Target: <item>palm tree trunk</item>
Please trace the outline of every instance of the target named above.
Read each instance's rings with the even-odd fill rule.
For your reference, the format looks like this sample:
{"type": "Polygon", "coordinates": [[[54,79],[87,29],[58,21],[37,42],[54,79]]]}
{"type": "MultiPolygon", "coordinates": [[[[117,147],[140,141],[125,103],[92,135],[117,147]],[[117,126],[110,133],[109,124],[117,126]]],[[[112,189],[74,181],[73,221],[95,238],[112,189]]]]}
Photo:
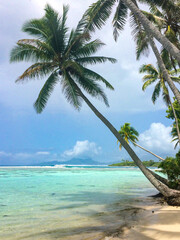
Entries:
{"type": "MultiPolygon", "coordinates": [[[[162,193],[165,197],[170,198],[175,198],[180,197],[180,191],[175,190],[171,189],[167,186],[159,181],[152,175],[150,171],[146,169],[146,168],[136,154],[132,149],[120,135],[118,132],[108,120],[96,109],[86,97],[75,83],[74,84],[75,86],[79,93],[79,94],[81,97],[86,103],[94,113],[108,128],[119,141],[126,150],[132,159],[135,163],[141,170],[143,173],[154,186],[158,191],[162,193]]],[[[180,198],[179,200],[179,205],[180,203],[180,198]]]]}
{"type": "Polygon", "coordinates": [[[166,160],[161,157],[148,150],[141,146],[136,143],[137,142],[131,141],[132,143],[145,151],[153,155],[159,159],[162,160],[166,160]]]}
{"type": "Polygon", "coordinates": [[[149,170],[153,176],[158,180],[164,184],[169,187],[169,181],[165,178],[163,178],[163,177],[159,175],[147,168],[148,172],[149,170]]]}
{"type": "Polygon", "coordinates": [[[139,20],[142,24],[148,35],[149,34],[150,34],[158,40],[163,46],[178,62],[180,65],[180,53],[179,49],[175,47],[175,45],[170,42],[166,37],[162,35],[159,31],[144,15],[133,2],[132,0],[123,0],[124,4],[130,9],[132,13],[136,15],[139,20]]]}
{"type": "Polygon", "coordinates": [[[178,137],[179,141],[179,146],[180,144],[180,132],[179,127],[178,120],[174,107],[170,98],[170,95],[169,98],[170,103],[173,113],[175,120],[177,132],[178,137]]]}
{"type": "Polygon", "coordinates": [[[174,95],[176,98],[179,104],[180,104],[180,93],[178,89],[176,87],[169,75],[166,68],[161,56],[157,47],[156,46],[156,45],[152,37],[151,36],[150,34],[149,37],[150,44],[155,55],[157,59],[158,63],[159,66],[162,72],[164,78],[168,84],[174,94],[174,95]]]}

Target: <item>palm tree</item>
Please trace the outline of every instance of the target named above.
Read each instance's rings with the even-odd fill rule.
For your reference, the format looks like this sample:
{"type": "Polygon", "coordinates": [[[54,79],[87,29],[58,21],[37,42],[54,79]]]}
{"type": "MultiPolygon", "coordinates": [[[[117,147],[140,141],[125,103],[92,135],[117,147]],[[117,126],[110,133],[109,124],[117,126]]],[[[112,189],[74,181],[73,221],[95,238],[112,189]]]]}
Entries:
{"type": "MultiPolygon", "coordinates": [[[[136,146],[153,155],[161,160],[165,160],[164,159],[148,150],[137,144],[139,134],[137,130],[134,128],[130,126],[130,123],[126,123],[122,126],[121,127],[119,133],[124,140],[129,144],[129,140],[134,146],[136,146]]],[[[170,185],[168,180],[164,178],[147,168],[146,168],[154,177],[163,183],[168,186],[170,185]]],[[[122,147],[122,146],[121,142],[119,145],[120,151],[122,147]]],[[[118,143],[119,143],[118,139],[117,142],[118,143]]]]}
{"type": "MultiPolygon", "coordinates": [[[[155,105],[155,103],[160,94],[161,90],[162,90],[163,99],[165,103],[167,106],[171,105],[175,120],[178,138],[180,141],[180,134],[178,120],[176,113],[171,100],[166,82],[159,67],[156,69],[152,64],[144,65],[146,64],[142,65],[140,69],[140,73],[146,73],[148,74],[143,77],[143,81],[144,83],[142,87],[143,91],[145,91],[147,87],[156,82],[157,82],[154,89],[152,96],[152,101],[155,105]]],[[[180,69],[176,70],[171,70],[173,69],[169,70],[169,75],[174,82],[179,83],[180,83],[180,77],[176,77],[177,72],[180,72],[180,69]]]]}
{"type": "MultiPolygon", "coordinates": [[[[129,141],[131,141],[133,144],[134,146],[135,144],[138,140],[139,133],[138,132],[136,129],[130,126],[130,123],[126,123],[122,126],[121,126],[119,131],[118,131],[120,135],[124,138],[124,139],[129,145],[129,141]]],[[[119,147],[120,151],[122,149],[122,145],[120,142],[119,147]]],[[[119,141],[116,142],[119,143],[119,141]]]]}
{"type": "MultiPolygon", "coordinates": [[[[138,144],[137,143],[139,134],[137,130],[134,127],[130,126],[130,123],[126,123],[122,126],[121,127],[119,131],[119,135],[120,133],[121,137],[123,137],[125,141],[129,144],[129,140],[134,146],[136,146],[153,155],[159,159],[161,160],[165,160],[163,158],[157,155],[146,149],[138,144]]],[[[120,151],[122,147],[122,146],[121,142],[119,145],[120,151]]],[[[119,143],[119,141],[116,142],[119,143]]]]}
{"type": "MultiPolygon", "coordinates": [[[[140,35],[140,38],[144,38],[144,32],[147,37],[153,51],[157,59],[159,65],[161,69],[163,75],[180,104],[180,93],[174,84],[169,76],[161,56],[155,44],[154,39],[155,37],[159,41],[166,50],[180,63],[180,52],[178,48],[173,44],[169,40],[169,39],[162,35],[160,31],[152,24],[138,7],[136,0],[98,0],[97,2],[91,5],[84,15],[84,25],[85,31],[95,31],[96,28],[100,29],[105,23],[111,14],[114,6],[116,6],[116,9],[113,20],[113,26],[114,30],[113,32],[115,40],[117,40],[120,31],[122,31],[126,22],[128,14],[128,7],[131,12],[131,21],[133,28],[133,35],[140,35]]],[[[168,5],[174,8],[178,7],[178,12],[180,15],[180,8],[176,5],[169,0],[168,1],[168,5]]],[[[165,6],[164,1],[158,0],[153,0],[154,3],[165,6]]],[[[149,2],[151,1],[145,0],[138,0],[141,2],[149,2]]],[[[145,40],[144,42],[145,48],[147,48],[147,44],[145,40]]]]}
{"type": "MultiPolygon", "coordinates": [[[[150,7],[150,12],[144,11],[142,11],[145,16],[161,31],[163,35],[167,37],[178,49],[180,49],[180,45],[179,41],[180,35],[180,28],[179,21],[180,21],[179,14],[180,16],[179,10],[180,4],[178,1],[174,1],[174,4],[172,5],[169,4],[169,1],[164,1],[164,3],[160,8],[155,4],[151,1],[146,1],[146,3],[148,3],[150,7]]],[[[146,53],[147,55],[148,43],[148,39],[145,33],[145,31],[143,35],[144,36],[139,35],[140,39],[138,40],[137,38],[137,58],[139,58],[141,53],[146,53]]],[[[164,47],[161,52],[162,52],[163,61],[167,64],[167,62],[169,66],[173,64],[174,69],[176,69],[176,63],[174,59],[164,47]]]]}
{"type": "MultiPolygon", "coordinates": [[[[173,44],[169,40],[168,38],[161,34],[159,30],[151,24],[151,23],[146,17],[139,9],[133,0],[123,0],[123,1],[128,8],[130,9],[133,14],[135,14],[143,26],[148,35],[149,35],[157,39],[168,52],[180,63],[180,52],[178,48],[173,44]]],[[[180,14],[180,7],[172,3],[172,1],[167,0],[169,6],[173,7],[175,10],[175,7],[179,9],[177,9],[178,14],[180,14]]],[[[159,4],[162,6],[164,1],[160,1],[158,0],[152,1],[148,0],[144,1],[141,0],[141,2],[154,2],[155,4],[159,4]]]]}
{"type": "Polygon", "coordinates": [[[106,96],[101,88],[97,83],[97,81],[101,81],[105,83],[106,87],[113,88],[102,76],[85,67],[89,64],[102,63],[106,61],[115,62],[115,58],[99,57],[92,55],[104,44],[98,40],[90,41],[90,35],[86,32],[84,32],[83,24],[83,20],[80,20],[76,29],[71,31],[68,35],[68,29],[66,26],[68,7],[63,7],[63,14],[60,18],[57,12],[47,5],[45,9],[45,16],[40,19],[35,19],[27,22],[23,27],[23,31],[35,37],[35,39],[27,39],[19,40],[17,44],[11,51],[11,62],[28,61],[34,61],[35,63],[31,66],[16,80],[22,82],[27,79],[49,76],[41,90],[34,106],[37,112],[40,114],[45,107],[48,99],[54,88],[57,83],[60,82],[64,94],[67,99],[75,108],[79,110],[81,105],[82,99],[87,104],[94,113],[108,128],[119,141],[140,169],[153,185],[165,196],[171,201],[174,199],[179,205],[180,192],[169,188],[167,185],[158,180],[151,172],[146,169],[138,157],[132,149],[120,135],[110,122],[96,109],[84,94],[83,90],[95,97],[100,97],[108,106],[108,102],[106,96]]]}
{"type": "Polygon", "coordinates": [[[176,125],[177,125],[176,122],[177,121],[179,126],[180,129],[180,106],[175,98],[173,99],[176,100],[172,103],[173,107],[172,109],[172,106],[169,106],[167,111],[165,111],[169,114],[166,117],[170,119],[174,119],[176,120],[175,123],[173,123],[173,125],[172,129],[171,134],[173,138],[172,142],[173,141],[176,141],[175,145],[175,149],[178,145],[179,144],[180,144],[178,136],[178,133],[176,125]],[[174,115],[174,111],[177,118],[177,120],[175,119],[174,115]]]}
{"type": "Polygon", "coordinates": [[[78,90],[74,87],[75,82],[87,92],[93,96],[102,99],[108,107],[108,100],[102,89],[96,82],[101,81],[105,83],[106,87],[113,89],[113,87],[103,77],[86,67],[87,64],[91,64],[102,63],[108,61],[115,63],[116,59],[100,56],[92,56],[96,51],[104,45],[100,40],[88,41],[90,38],[89,34],[82,34],[82,33],[78,26],[76,30],[72,30],[68,37],[68,29],[66,26],[68,7],[64,5],[62,17],[58,17],[58,15],[48,4],[45,9],[46,13],[44,17],[38,20],[34,19],[25,23],[23,27],[23,31],[31,35],[36,37],[36,39],[23,39],[18,41],[17,45],[13,49],[12,48],[10,62],[29,61],[36,62],[28,68],[16,81],[21,82],[35,78],[40,78],[49,75],[49,76],[41,90],[37,99],[33,106],[39,114],[44,109],[52,91],[57,83],[60,82],[64,94],[67,99],[76,109],[80,109],[81,103],[81,97],[78,92],[78,90]]]}
{"type": "MultiPolygon", "coordinates": [[[[171,134],[173,138],[172,142],[176,142],[174,148],[177,149],[175,148],[179,145],[178,144],[180,145],[179,134],[178,136],[179,132],[177,130],[176,124],[175,126],[174,123],[172,129],[171,134]]],[[[179,124],[180,127],[180,122],[178,122],[179,124]]]]}

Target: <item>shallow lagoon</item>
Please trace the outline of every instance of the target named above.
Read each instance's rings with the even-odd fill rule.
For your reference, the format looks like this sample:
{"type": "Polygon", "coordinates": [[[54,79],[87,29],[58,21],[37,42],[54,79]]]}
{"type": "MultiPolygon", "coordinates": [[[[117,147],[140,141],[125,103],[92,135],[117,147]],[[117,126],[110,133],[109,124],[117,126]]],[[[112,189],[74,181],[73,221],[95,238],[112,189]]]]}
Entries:
{"type": "Polygon", "coordinates": [[[152,186],[137,168],[82,167],[54,168],[41,167],[39,168],[0,168],[0,187],[1,191],[0,198],[0,240],[12,240],[27,239],[32,240],[49,239],[94,239],[98,239],[102,232],[106,231],[116,225],[124,222],[128,211],[131,211],[132,204],[144,204],[147,200],[143,197],[157,193],[152,186]]]}

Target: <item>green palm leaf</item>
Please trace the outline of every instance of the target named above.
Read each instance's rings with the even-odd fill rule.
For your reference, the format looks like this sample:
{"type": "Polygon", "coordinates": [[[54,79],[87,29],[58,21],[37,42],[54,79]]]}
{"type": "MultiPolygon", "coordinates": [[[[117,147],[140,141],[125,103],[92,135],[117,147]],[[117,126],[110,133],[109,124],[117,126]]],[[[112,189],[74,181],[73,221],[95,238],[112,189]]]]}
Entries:
{"type": "Polygon", "coordinates": [[[161,88],[161,82],[159,81],[156,85],[153,92],[152,97],[152,102],[155,103],[160,94],[161,88]]]}
{"type": "Polygon", "coordinates": [[[97,2],[92,4],[86,12],[85,15],[87,19],[87,23],[85,27],[85,29],[89,30],[90,31],[95,31],[96,28],[100,29],[105,23],[109,17],[111,13],[114,3],[115,5],[116,0],[107,0],[101,1],[103,0],[98,0],[97,2]]]}
{"type": "MultiPolygon", "coordinates": [[[[45,10],[45,15],[40,19],[34,19],[27,22],[23,27],[23,31],[35,37],[35,39],[23,39],[19,40],[16,46],[11,50],[11,62],[24,61],[35,62],[18,78],[17,82],[23,82],[35,78],[44,78],[48,75],[49,77],[42,88],[34,105],[35,109],[39,114],[44,109],[57,81],[61,81],[62,90],[69,103],[79,110],[81,106],[82,98],[80,87],[92,96],[102,100],[108,107],[108,101],[106,95],[102,89],[97,83],[97,81],[105,83],[106,87],[113,89],[111,84],[99,74],[85,67],[86,65],[91,64],[103,63],[108,61],[112,63],[117,61],[113,58],[95,55],[96,53],[104,44],[99,40],[90,41],[91,37],[87,31],[84,32],[84,24],[87,24],[86,13],[79,22],[77,27],[69,32],[66,24],[69,7],[67,6],[63,6],[63,12],[61,16],[49,5],[46,5],[45,10]]],[[[109,2],[107,0],[104,6],[109,2]]]]}
{"type": "Polygon", "coordinates": [[[47,80],[44,85],[40,92],[38,97],[34,104],[34,107],[37,113],[41,113],[45,107],[50,96],[52,92],[53,91],[56,84],[59,80],[58,75],[56,72],[53,72],[47,80]]]}
{"type": "MultiPolygon", "coordinates": [[[[158,79],[154,78],[151,77],[150,79],[146,80],[142,87],[142,90],[145,91],[148,86],[149,86],[157,80],[158,79]]],[[[143,80],[144,80],[144,79],[143,78],[143,80]]]]}
{"type": "Polygon", "coordinates": [[[86,76],[89,77],[94,80],[98,81],[102,81],[106,86],[108,88],[112,90],[114,90],[113,86],[105,79],[100,75],[93,71],[89,69],[85,68],[83,68],[84,71],[86,76]]]}
{"type": "Polygon", "coordinates": [[[124,1],[119,1],[113,20],[113,29],[114,27],[113,33],[115,41],[117,41],[118,35],[119,37],[119,32],[123,30],[126,23],[127,16],[128,12],[128,8],[126,6],[123,2],[124,1]]]}
{"type": "Polygon", "coordinates": [[[76,87],[73,80],[68,72],[65,72],[63,80],[61,82],[62,87],[62,91],[64,94],[68,102],[76,108],[74,109],[80,110],[82,100],[76,87]]]}

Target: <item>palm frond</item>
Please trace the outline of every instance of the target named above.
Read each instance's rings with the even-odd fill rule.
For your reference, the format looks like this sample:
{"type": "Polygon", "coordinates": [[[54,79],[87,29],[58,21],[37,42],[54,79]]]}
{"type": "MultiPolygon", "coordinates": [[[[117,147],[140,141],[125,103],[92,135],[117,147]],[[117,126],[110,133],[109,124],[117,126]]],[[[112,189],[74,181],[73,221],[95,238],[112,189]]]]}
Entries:
{"type": "Polygon", "coordinates": [[[103,90],[102,89],[93,79],[89,78],[88,70],[87,69],[83,69],[83,73],[82,74],[75,70],[71,72],[71,76],[72,75],[74,80],[79,83],[81,87],[88,93],[92,96],[97,98],[101,100],[102,99],[106,105],[107,106],[109,106],[107,98],[103,90]]]}
{"type": "Polygon", "coordinates": [[[139,72],[142,73],[147,73],[152,75],[155,76],[153,77],[158,76],[158,72],[156,68],[151,64],[146,64],[148,65],[144,64],[140,67],[139,72]]]}
{"type": "Polygon", "coordinates": [[[171,79],[175,82],[180,84],[180,77],[177,77],[171,76],[171,79]]]}
{"type": "Polygon", "coordinates": [[[66,24],[67,14],[69,7],[67,6],[63,6],[63,13],[62,17],[59,17],[58,13],[49,5],[47,4],[45,8],[45,13],[46,11],[45,18],[46,21],[45,21],[47,29],[49,29],[50,35],[51,36],[49,40],[51,45],[54,49],[56,52],[61,53],[63,52],[66,46],[65,45],[66,34],[68,30],[68,28],[64,25],[66,24]]]}
{"type": "Polygon", "coordinates": [[[139,60],[142,55],[146,56],[146,57],[148,56],[150,51],[149,46],[149,39],[145,31],[143,30],[141,31],[139,31],[136,35],[136,40],[135,38],[136,44],[136,59],[139,60]]]}
{"type": "Polygon", "coordinates": [[[112,63],[116,63],[117,61],[116,59],[102,56],[96,56],[92,57],[88,57],[80,58],[76,59],[76,63],[77,62],[80,64],[85,65],[89,64],[91,65],[99,63],[104,63],[108,61],[112,63]]]}
{"type": "Polygon", "coordinates": [[[22,30],[24,32],[28,34],[38,38],[39,39],[46,41],[49,39],[49,34],[48,30],[45,25],[45,19],[44,17],[40,19],[33,19],[29,21],[28,21],[23,25],[22,30]]]}
{"type": "Polygon", "coordinates": [[[55,57],[56,53],[52,47],[47,43],[43,41],[41,41],[37,39],[22,39],[18,41],[17,44],[22,45],[30,45],[35,47],[44,53],[47,57],[49,60],[50,58],[53,59],[55,57]]]}
{"type": "Polygon", "coordinates": [[[81,78],[80,76],[78,79],[78,82],[83,89],[89,94],[94,97],[98,98],[98,99],[103,101],[108,108],[109,106],[109,105],[107,97],[100,85],[99,85],[93,80],[89,78],[85,77],[81,78]]]}
{"type": "Polygon", "coordinates": [[[25,71],[21,76],[20,75],[16,81],[17,82],[24,82],[26,80],[30,80],[34,78],[36,78],[36,79],[45,77],[46,75],[51,73],[56,68],[58,67],[56,66],[51,63],[35,63],[26,70],[25,71]]]}
{"type": "Polygon", "coordinates": [[[155,103],[160,94],[161,88],[161,82],[159,81],[156,85],[153,92],[152,97],[152,102],[155,103]]]}
{"type": "Polygon", "coordinates": [[[96,28],[100,29],[105,23],[109,17],[112,11],[113,5],[115,4],[116,0],[107,0],[101,1],[103,0],[98,0],[97,2],[92,4],[86,12],[85,14],[87,21],[87,25],[86,23],[85,29],[89,31],[95,31],[96,28]]]}
{"type": "Polygon", "coordinates": [[[62,91],[64,94],[68,102],[75,107],[76,110],[80,110],[81,104],[82,106],[82,100],[79,94],[79,92],[74,83],[74,81],[71,77],[69,73],[65,71],[64,76],[64,77],[61,82],[62,87],[62,91]]]}
{"type": "Polygon", "coordinates": [[[148,56],[149,52],[149,39],[141,23],[137,17],[136,15],[131,12],[130,15],[130,25],[132,29],[132,34],[136,43],[136,56],[137,60],[139,59],[141,55],[143,55],[148,56]]]}
{"type": "Polygon", "coordinates": [[[114,90],[113,86],[105,79],[100,75],[97,73],[89,69],[85,68],[83,68],[85,76],[89,77],[94,80],[98,81],[102,81],[106,86],[108,88],[112,90],[114,90]]]}
{"type": "Polygon", "coordinates": [[[41,113],[45,107],[50,96],[56,84],[59,80],[58,75],[56,72],[53,72],[47,80],[44,85],[39,94],[37,99],[34,104],[34,107],[37,113],[41,113]]]}
{"type": "Polygon", "coordinates": [[[75,54],[73,55],[75,55],[76,58],[85,57],[89,56],[97,52],[101,47],[105,45],[105,44],[98,39],[95,40],[90,42],[86,44],[81,47],[80,47],[74,51],[74,53],[71,50],[71,55],[75,54]]]}
{"type": "Polygon", "coordinates": [[[126,23],[128,13],[128,9],[125,4],[124,4],[122,0],[120,0],[116,9],[116,10],[113,20],[113,35],[116,42],[119,35],[119,32],[123,30],[126,23]]]}
{"type": "Polygon", "coordinates": [[[10,62],[30,61],[34,62],[43,61],[49,61],[48,55],[40,49],[30,44],[17,43],[17,45],[11,50],[10,57],[10,62]]]}

